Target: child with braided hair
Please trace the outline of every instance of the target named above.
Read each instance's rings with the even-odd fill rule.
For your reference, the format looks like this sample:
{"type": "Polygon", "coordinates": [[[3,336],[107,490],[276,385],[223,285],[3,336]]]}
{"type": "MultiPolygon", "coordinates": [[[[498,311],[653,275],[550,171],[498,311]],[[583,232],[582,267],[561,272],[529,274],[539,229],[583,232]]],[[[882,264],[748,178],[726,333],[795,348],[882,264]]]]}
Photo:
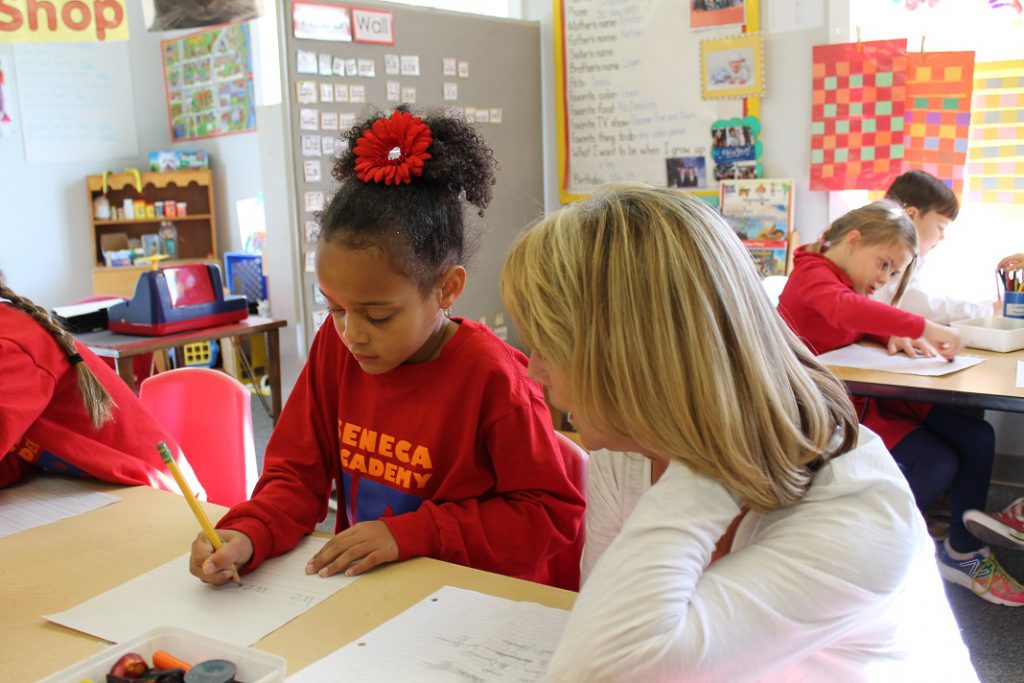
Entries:
{"type": "MultiPolygon", "coordinates": [[[[154,447],[158,441],[166,441],[177,454],[178,448],[123,381],[112,370],[57,323],[46,310],[9,288],[0,272],[0,390],[0,488],[42,470],[92,477],[108,482],[133,485],[146,485],[173,491],[179,490],[154,447]]],[[[205,495],[185,457],[178,455],[179,467],[200,494],[205,495]]]]}
{"type": "Polygon", "coordinates": [[[217,526],[224,545],[216,552],[202,534],[192,544],[191,572],[202,580],[217,585],[229,580],[232,564],[247,572],[268,558],[288,551],[326,515],[333,483],[339,495],[336,535],[308,561],[307,573],[356,575],[383,563],[424,556],[541,582],[549,581],[546,560],[576,539],[585,503],[567,476],[540,387],[528,378],[526,357],[496,337],[487,327],[448,312],[465,287],[469,243],[464,216],[468,203],[481,213],[491,199],[495,163],[490,149],[466,121],[440,112],[420,118],[404,108],[369,117],[347,133],[348,148],[335,163],[332,176],[341,183],[322,215],[315,271],[331,315],[314,338],[308,359],[267,446],[264,470],[251,499],[232,508],[217,526]]]}

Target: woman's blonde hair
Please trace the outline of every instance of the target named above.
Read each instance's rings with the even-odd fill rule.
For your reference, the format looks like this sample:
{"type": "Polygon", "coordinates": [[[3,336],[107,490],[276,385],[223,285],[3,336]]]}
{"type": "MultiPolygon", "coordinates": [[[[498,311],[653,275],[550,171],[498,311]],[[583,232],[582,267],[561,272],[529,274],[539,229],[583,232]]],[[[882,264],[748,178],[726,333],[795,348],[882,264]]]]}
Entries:
{"type": "Polygon", "coordinates": [[[116,404],[105,387],[81,359],[73,335],[63,328],[45,309],[26,298],[18,295],[6,285],[3,273],[0,271],[0,299],[6,299],[14,306],[31,316],[40,326],[50,334],[67,357],[75,372],[79,390],[85,408],[88,413],[93,427],[100,429],[112,416],[112,412],[116,404]]]}
{"type": "Polygon", "coordinates": [[[835,248],[852,230],[858,230],[864,245],[897,244],[906,248],[913,254],[911,261],[903,271],[897,290],[892,300],[892,305],[898,305],[911,279],[917,261],[918,243],[917,230],[901,204],[889,199],[883,199],[850,211],[835,220],[819,239],[818,244],[809,246],[809,250],[825,253],[831,248],[835,248]]]}
{"type": "Polygon", "coordinates": [[[842,384],[812,356],[776,313],[765,294],[750,255],[720,215],[704,203],[684,194],[639,184],[608,184],[585,201],[567,207],[532,226],[516,242],[503,268],[501,290],[505,302],[527,345],[568,377],[575,395],[574,411],[589,423],[612,433],[629,436],[647,452],[678,459],[694,471],[721,482],[755,509],[773,509],[799,501],[807,490],[814,472],[828,459],[851,448],[857,436],[856,414],[842,384]]]}

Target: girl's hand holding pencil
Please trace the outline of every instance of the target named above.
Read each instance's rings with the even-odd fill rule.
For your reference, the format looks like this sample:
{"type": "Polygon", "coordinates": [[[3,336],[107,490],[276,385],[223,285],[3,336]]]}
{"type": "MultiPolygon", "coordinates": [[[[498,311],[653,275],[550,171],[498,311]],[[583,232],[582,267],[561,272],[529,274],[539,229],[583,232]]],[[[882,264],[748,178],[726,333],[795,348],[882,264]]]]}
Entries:
{"type": "Polygon", "coordinates": [[[193,575],[205,582],[215,585],[221,585],[237,578],[236,567],[246,564],[253,556],[253,546],[250,538],[242,532],[225,529],[214,530],[221,545],[217,550],[205,533],[198,534],[191,545],[190,571],[193,575]]]}
{"type": "Polygon", "coordinates": [[[1024,269],[1024,253],[1017,253],[1003,258],[997,265],[997,270],[1003,270],[1010,271],[1024,269]]]}

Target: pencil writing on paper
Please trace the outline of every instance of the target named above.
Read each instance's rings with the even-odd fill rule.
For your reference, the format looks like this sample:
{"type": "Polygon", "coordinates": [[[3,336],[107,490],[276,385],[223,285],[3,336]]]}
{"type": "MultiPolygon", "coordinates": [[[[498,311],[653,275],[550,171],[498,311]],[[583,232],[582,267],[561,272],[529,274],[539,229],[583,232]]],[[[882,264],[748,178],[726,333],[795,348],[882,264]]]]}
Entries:
{"type": "MultiPolygon", "coordinates": [[[[170,451],[165,442],[161,441],[157,444],[157,449],[172,475],[176,481],[183,495],[215,551],[221,549],[222,542],[205,512],[199,504],[187,482],[174,461],[170,451]]],[[[233,564],[231,568],[233,579],[240,587],[242,584],[236,568],[233,564]]]]}

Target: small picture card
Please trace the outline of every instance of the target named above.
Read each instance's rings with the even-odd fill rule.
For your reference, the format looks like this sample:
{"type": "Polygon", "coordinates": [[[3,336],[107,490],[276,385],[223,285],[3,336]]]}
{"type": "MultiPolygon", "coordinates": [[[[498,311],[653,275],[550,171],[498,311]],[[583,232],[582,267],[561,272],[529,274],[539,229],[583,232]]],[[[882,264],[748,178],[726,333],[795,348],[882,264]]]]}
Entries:
{"type": "Polygon", "coordinates": [[[473,123],[476,121],[476,108],[467,106],[464,111],[466,121],[473,123]]]}
{"type": "Polygon", "coordinates": [[[319,75],[328,76],[332,75],[332,55],[325,53],[318,53],[318,69],[319,75]]]}
{"type": "Polygon", "coordinates": [[[485,108],[481,108],[476,110],[475,115],[475,119],[477,123],[489,123],[490,119],[489,116],[489,109],[485,108]]]}
{"type": "MultiPolygon", "coordinates": [[[[320,226],[318,222],[313,220],[308,220],[304,222],[304,234],[306,242],[316,242],[319,238],[320,230],[320,226]]],[[[314,288],[318,293],[320,288],[314,284],[314,288]]]]}
{"type": "Polygon", "coordinates": [[[322,210],[324,205],[324,192],[320,191],[308,191],[304,193],[304,207],[305,211],[310,213],[322,210]]]}
{"type": "Polygon", "coordinates": [[[394,45],[394,16],[392,11],[352,7],[353,35],[356,42],[390,45],[394,45]]]}
{"type": "Polygon", "coordinates": [[[320,142],[320,136],[316,135],[302,135],[300,139],[302,156],[311,157],[318,157],[321,155],[320,142]]]}
{"type": "Polygon", "coordinates": [[[324,111],[320,113],[320,128],[323,130],[338,130],[338,112],[332,111],[324,111]]]}
{"type": "MultiPolygon", "coordinates": [[[[318,283],[313,283],[312,288],[312,296],[314,304],[322,305],[326,305],[326,298],[320,288],[318,283]]],[[[317,240],[313,239],[314,240],[306,240],[309,241],[314,242],[317,240]]]]}
{"type": "Polygon", "coordinates": [[[384,59],[384,67],[386,75],[400,75],[400,57],[396,54],[385,54],[384,59]]]}
{"type": "Polygon", "coordinates": [[[307,2],[303,0],[295,0],[292,7],[293,29],[293,36],[298,39],[351,42],[352,38],[350,15],[347,7],[328,4],[320,2],[307,2]]]}
{"type": "Polygon", "coordinates": [[[301,80],[296,82],[296,90],[297,102],[301,104],[318,103],[317,92],[317,85],[315,81],[309,81],[301,80]]]}
{"type": "Polygon", "coordinates": [[[345,75],[348,77],[354,77],[358,76],[358,59],[354,58],[349,58],[345,60],[345,75]]]}
{"type": "Polygon", "coordinates": [[[395,102],[400,101],[400,88],[401,90],[400,82],[396,81],[389,81],[386,82],[386,100],[395,102]]]}
{"type": "Polygon", "coordinates": [[[300,129],[305,130],[318,130],[318,109],[302,108],[300,111],[300,129]]]}
{"type": "Polygon", "coordinates": [[[375,62],[373,59],[359,58],[357,61],[357,69],[359,77],[368,78],[375,78],[375,62]]]}
{"type": "Polygon", "coordinates": [[[458,78],[469,78],[469,61],[458,61],[458,78]]]}
{"type": "Polygon", "coordinates": [[[321,136],[321,146],[322,154],[326,156],[333,156],[336,152],[336,136],[321,136]]]}
{"type": "Polygon", "coordinates": [[[502,108],[490,108],[490,123],[494,124],[498,124],[502,123],[502,108]]]}
{"type": "Polygon", "coordinates": [[[334,83],[334,102],[349,102],[349,86],[345,83],[334,83]]]}
{"type": "Polygon", "coordinates": [[[401,100],[402,102],[411,104],[416,102],[416,87],[401,87],[401,100]]]}
{"type": "Polygon", "coordinates": [[[442,75],[446,77],[453,77],[457,75],[457,59],[448,57],[442,59],[442,75]]]}
{"type": "Polygon", "coordinates": [[[339,112],[339,129],[344,132],[352,128],[356,122],[356,114],[349,112],[339,112]]]}
{"type": "MultiPolygon", "coordinates": [[[[329,310],[324,309],[312,312],[312,318],[314,329],[320,329],[330,316],[329,310]]],[[[307,270],[307,272],[315,272],[315,262],[313,270],[307,270]]]]}
{"type": "Polygon", "coordinates": [[[400,73],[404,76],[419,76],[420,72],[419,55],[401,55],[400,60],[400,73]]]}
{"type": "Polygon", "coordinates": [[[365,85],[361,85],[353,84],[349,86],[349,101],[352,103],[366,103],[365,85]]]}
{"type": "Polygon", "coordinates": [[[454,82],[443,82],[443,100],[448,101],[456,101],[458,98],[458,84],[454,82]]]}
{"type": "Polygon", "coordinates": [[[340,57],[333,57],[332,62],[332,74],[337,76],[344,77],[345,75],[345,60],[340,57]]]}
{"type": "Polygon", "coordinates": [[[304,270],[311,273],[315,272],[316,255],[316,251],[309,251],[305,252],[304,265],[304,270]]]}
{"type": "Polygon", "coordinates": [[[345,151],[348,147],[348,140],[340,136],[335,138],[335,154],[340,154],[345,151]]]}
{"type": "Polygon", "coordinates": [[[322,181],[322,168],[320,160],[303,160],[303,173],[304,181],[308,183],[314,183],[322,181]]]}
{"type": "Polygon", "coordinates": [[[319,83],[320,101],[326,103],[334,101],[334,89],[332,83],[319,83]]]}
{"type": "Polygon", "coordinates": [[[298,49],[296,53],[296,70],[298,74],[317,74],[318,70],[317,61],[317,53],[312,51],[298,49]]]}

